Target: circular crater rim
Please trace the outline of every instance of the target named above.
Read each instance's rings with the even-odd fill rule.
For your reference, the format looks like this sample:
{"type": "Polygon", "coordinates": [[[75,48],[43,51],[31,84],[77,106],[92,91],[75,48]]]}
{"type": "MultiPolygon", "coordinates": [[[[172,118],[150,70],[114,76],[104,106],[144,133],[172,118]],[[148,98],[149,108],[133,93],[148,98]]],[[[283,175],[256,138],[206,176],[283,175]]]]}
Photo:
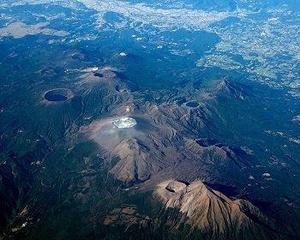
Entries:
{"type": "Polygon", "coordinates": [[[68,101],[70,99],[74,96],[73,92],[70,89],[66,88],[55,88],[53,89],[47,90],[43,95],[44,100],[48,101],[46,102],[56,103],[68,101]]]}

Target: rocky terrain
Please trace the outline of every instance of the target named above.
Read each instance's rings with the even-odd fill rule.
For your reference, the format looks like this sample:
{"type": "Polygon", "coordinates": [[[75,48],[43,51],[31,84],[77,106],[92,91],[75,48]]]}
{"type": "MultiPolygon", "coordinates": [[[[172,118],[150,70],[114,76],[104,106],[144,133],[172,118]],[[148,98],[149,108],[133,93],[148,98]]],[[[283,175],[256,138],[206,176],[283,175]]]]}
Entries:
{"type": "Polygon", "coordinates": [[[174,180],[170,180],[159,184],[155,192],[155,196],[163,203],[166,208],[175,208],[184,214],[182,219],[178,219],[178,224],[187,218],[187,222],[195,228],[199,228],[205,236],[205,239],[271,239],[269,238],[280,239],[279,235],[268,219],[260,211],[260,210],[248,201],[240,199],[231,199],[220,192],[212,189],[199,180],[188,184],[174,180]]]}
{"type": "MultiPolygon", "coordinates": [[[[234,172],[238,176],[242,170],[250,166],[249,160],[252,156],[241,148],[228,146],[202,137],[199,131],[203,130],[203,134],[213,130],[209,123],[212,113],[208,108],[211,101],[214,102],[216,97],[224,95],[241,100],[243,92],[237,87],[231,85],[225,80],[217,81],[211,90],[204,92],[199,92],[197,96],[200,104],[195,107],[190,107],[176,102],[178,97],[187,98],[183,95],[169,98],[157,104],[144,100],[140,93],[131,92],[123,86],[124,92],[115,92],[119,80],[113,76],[106,79],[108,83],[106,91],[112,94],[105,96],[113,99],[105,99],[111,102],[116,101],[111,117],[95,120],[88,126],[81,129],[85,136],[99,144],[107,160],[117,158],[117,163],[110,171],[116,178],[127,184],[139,183],[147,180],[154,181],[168,177],[180,177],[191,181],[200,171],[202,176],[209,175],[214,178],[218,178],[218,171],[234,172]],[[127,115],[138,123],[131,128],[119,129],[114,124],[114,120],[127,115]]],[[[234,183],[235,179],[228,178],[228,182],[234,183]]]]}
{"type": "MultiPolygon", "coordinates": [[[[81,129],[85,136],[96,142],[108,162],[115,162],[109,170],[111,175],[122,182],[124,187],[129,187],[139,185],[141,189],[154,190],[154,199],[158,199],[166,208],[178,209],[183,215],[173,222],[178,228],[180,224],[189,224],[194,229],[199,229],[206,239],[255,239],[286,238],[285,234],[280,235],[272,221],[254,205],[247,200],[237,199],[231,199],[222,193],[207,186],[201,181],[195,181],[199,176],[207,181],[214,182],[220,182],[240,188],[246,182],[254,162],[258,163],[251,149],[223,144],[212,138],[204,137],[214,131],[212,116],[218,111],[212,106],[225,99],[233,101],[242,102],[252,97],[250,92],[243,89],[243,86],[232,84],[227,80],[218,80],[204,90],[192,95],[198,97],[192,101],[197,101],[198,105],[190,107],[183,103],[178,102],[180,98],[189,103],[188,96],[184,89],[180,90],[181,94],[177,94],[175,98],[168,94],[166,99],[154,103],[148,101],[144,102],[143,95],[126,90],[116,95],[124,96],[124,92],[128,96],[113,110],[114,116],[94,121],[89,125],[81,129]],[[129,128],[121,129],[114,126],[113,122],[121,116],[126,116],[136,120],[136,125],[129,128]],[[180,179],[182,181],[167,181],[171,178],[180,179]],[[221,177],[226,175],[226,179],[221,177]]],[[[120,226],[145,225],[143,217],[133,213],[123,216],[123,209],[120,216],[110,215],[104,221],[106,225],[115,225],[117,221],[120,226]]],[[[148,221],[149,228],[153,229],[156,223],[153,219],[148,221]]],[[[118,82],[118,78],[108,79],[114,81],[118,82]]],[[[114,91],[109,87],[107,91],[114,91]]]]}

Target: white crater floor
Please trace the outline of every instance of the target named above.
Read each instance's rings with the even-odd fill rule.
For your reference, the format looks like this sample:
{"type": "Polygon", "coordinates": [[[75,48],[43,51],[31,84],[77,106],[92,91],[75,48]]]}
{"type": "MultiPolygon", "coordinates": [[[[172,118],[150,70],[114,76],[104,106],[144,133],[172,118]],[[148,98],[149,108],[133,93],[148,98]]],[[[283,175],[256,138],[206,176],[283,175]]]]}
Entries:
{"type": "Polygon", "coordinates": [[[114,126],[115,126],[120,129],[130,128],[134,127],[137,123],[136,120],[130,117],[122,117],[117,119],[112,122],[114,126]]]}

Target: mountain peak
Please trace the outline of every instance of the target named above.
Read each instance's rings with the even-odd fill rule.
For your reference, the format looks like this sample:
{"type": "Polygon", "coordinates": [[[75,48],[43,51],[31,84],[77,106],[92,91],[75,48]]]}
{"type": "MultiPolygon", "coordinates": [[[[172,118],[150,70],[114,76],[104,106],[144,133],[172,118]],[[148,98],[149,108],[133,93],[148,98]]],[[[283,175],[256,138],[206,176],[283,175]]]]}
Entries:
{"type": "Polygon", "coordinates": [[[267,235],[274,233],[270,226],[270,222],[260,211],[260,210],[247,200],[237,199],[232,199],[220,192],[209,187],[199,180],[195,181],[190,184],[188,184],[174,180],[169,180],[159,184],[154,193],[157,198],[164,204],[165,208],[174,208],[179,210],[184,216],[188,218],[187,222],[194,228],[200,229],[204,235],[209,235],[208,240],[211,237],[221,239],[265,239],[267,235]]]}
{"type": "Polygon", "coordinates": [[[211,94],[217,97],[217,96],[226,97],[232,97],[237,99],[244,100],[247,96],[248,95],[247,93],[241,84],[225,79],[220,79],[222,80],[215,81],[211,87],[211,94]]]}

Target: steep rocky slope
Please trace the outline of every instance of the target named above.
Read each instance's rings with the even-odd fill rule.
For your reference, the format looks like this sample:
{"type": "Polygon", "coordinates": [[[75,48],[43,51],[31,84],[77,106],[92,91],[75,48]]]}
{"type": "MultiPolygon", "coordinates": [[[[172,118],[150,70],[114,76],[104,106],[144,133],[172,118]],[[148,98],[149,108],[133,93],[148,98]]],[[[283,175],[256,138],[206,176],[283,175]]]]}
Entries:
{"type": "MultiPolygon", "coordinates": [[[[273,236],[276,240],[274,228],[273,230],[270,222],[260,211],[260,210],[248,201],[240,199],[232,199],[217,191],[207,186],[202,182],[198,180],[188,184],[173,180],[169,180],[159,184],[155,192],[155,196],[164,204],[165,208],[176,208],[188,218],[187,222],[195,228],[200,229],[206,237],[206,239],[268,239],[273,236]]],[[[181,219],[177,221],[180,223],[181,219]]]]}

